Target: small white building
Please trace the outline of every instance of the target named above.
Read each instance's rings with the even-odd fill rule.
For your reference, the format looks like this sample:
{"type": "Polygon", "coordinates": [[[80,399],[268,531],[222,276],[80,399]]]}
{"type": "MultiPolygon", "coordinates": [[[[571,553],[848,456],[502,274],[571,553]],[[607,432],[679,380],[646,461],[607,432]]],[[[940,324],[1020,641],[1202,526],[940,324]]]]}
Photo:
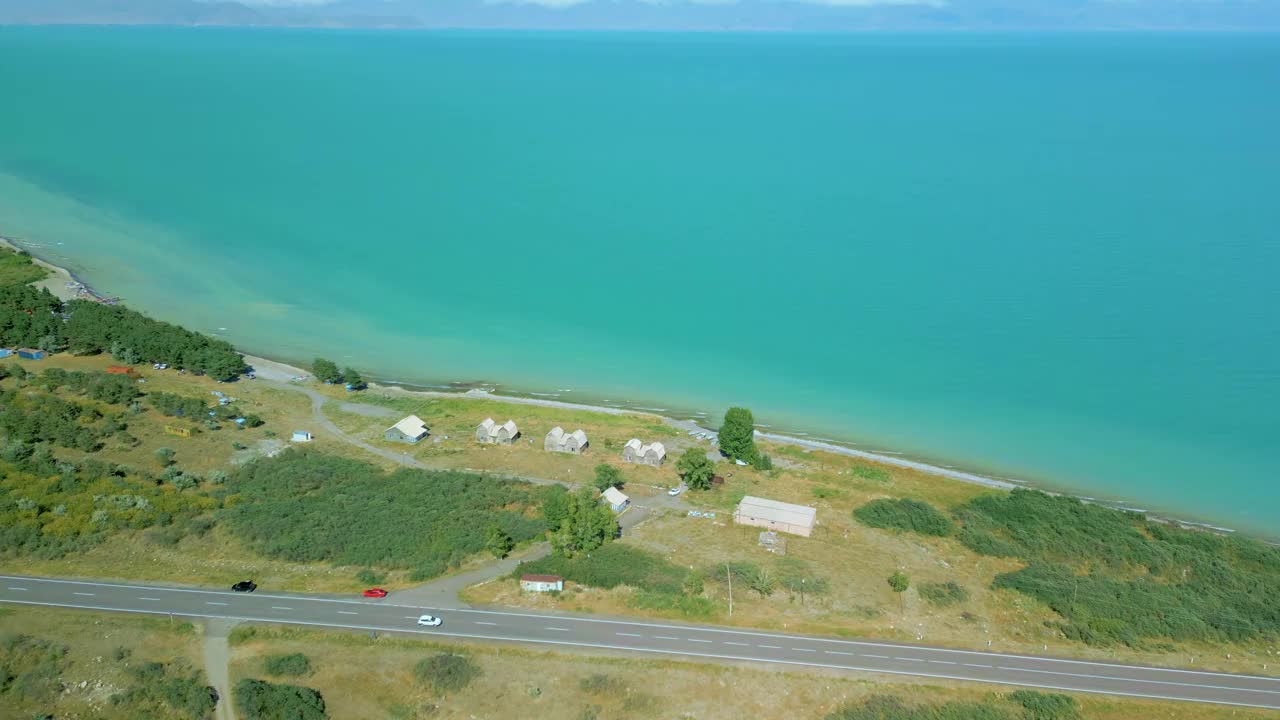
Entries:
{"type": "Polygon", "coordinates": [[[655,467],[661,466],[666,456],[665,446],[659,442],[655,442],[643,445],[639,439],[633,438],[624,445],[622,456],[625,462],[649,465],[655,467]]]}
{"type": "Polygon", "coordinates": [[[750,496],[745,496],[735,511],[734,516],[735,523],[765,528],[772,531],[785,532],[809,538],[816,521],[816,508],[787,503],[750,496]]]}
{"type": "Polygon", "coordinates": [[[540,592],[563,591],[563,578],[556,575],[532,574],[523,574],[520,579],[520,585],[522,590],[534,592],[540,592]]]}
{"type": "Polygon", "coordinates": [[[629,497],[614,487],[609,487],[604,490],[602,494],[603,500],[607,503],[614,512],[620,512],[626,508],[629,504],[629,497]]]}
{"type": "Polygon", "coordinates": [[[312,434],[307,431],[297,430],[292,433],[291,440],[293,442],[309,442],[313,440],[312,434]]]}
{"type": "Polygon", "coordinates": [[[511,444],[520,434],[516,423],[510,419],[499,426],[492,418],[486,418],[476,429],[476,441],[487,444],[511,444]]]}
{"type": "Polygon", "coordinates": [[[546,436],[544,442],[544,450],[548,451],[580,454],[587,448],[588,442],[587,436],[583,430],[579,429],[572,433],[566,433],[562,427],[556,425],[546,436]]]}

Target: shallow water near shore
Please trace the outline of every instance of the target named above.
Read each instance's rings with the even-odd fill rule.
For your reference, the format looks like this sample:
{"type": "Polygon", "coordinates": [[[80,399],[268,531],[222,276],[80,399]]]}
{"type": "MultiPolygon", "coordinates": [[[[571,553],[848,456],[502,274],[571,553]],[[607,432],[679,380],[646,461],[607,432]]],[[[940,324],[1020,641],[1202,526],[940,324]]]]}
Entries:
{"type": "Polygon", "coordinates": [[[715,414],[731,403],[751,406],[764,424],[1184,516],[1280,536],[1280,323],[1280,203],[1280,93],[1280,39],[1273,36],[799,36],[329,32],[240,30],[0,28],[0,91],[18,110],[0,114],[0,231],[136,308],[228,338],[248,351],[298,362],[321,354],[389,379],[419,384],[486,383],[561,399],[715,414]]]}

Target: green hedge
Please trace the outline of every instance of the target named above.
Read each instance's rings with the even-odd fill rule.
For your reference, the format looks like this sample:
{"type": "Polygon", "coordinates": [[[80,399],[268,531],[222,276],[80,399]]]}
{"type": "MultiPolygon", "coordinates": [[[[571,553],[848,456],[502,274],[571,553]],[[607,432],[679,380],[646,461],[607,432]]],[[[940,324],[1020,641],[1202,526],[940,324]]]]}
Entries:
{"type": "Polygon", "coordinates": [[[855,518],[864,524],[872,527],[910,531],[933,536],[949,536],[954,530],[954,524],[951,519],[927,503],[909,499],[879,499],[870,502],[854,510],[853,514],[855,518]]]}
{"type": "Polygon", "coordinates": [[[554,574],[583,585],[608,589],[623,585],[674,595],[681,594],[686,569],[668,562],[656,554],[627,545],[612,543],[586,554],[581,554],[571,559],[555,554],[531,562],[521,563],[512,574],[517,578],[523,573],[554,574]]]}

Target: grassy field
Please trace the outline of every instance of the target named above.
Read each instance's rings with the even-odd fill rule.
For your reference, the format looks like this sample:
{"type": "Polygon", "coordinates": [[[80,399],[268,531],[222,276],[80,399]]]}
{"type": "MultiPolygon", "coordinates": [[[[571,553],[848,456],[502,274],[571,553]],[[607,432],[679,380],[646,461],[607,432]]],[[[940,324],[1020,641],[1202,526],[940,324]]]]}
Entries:
{"type": "Polygon", "coordinates": [[[0,287],[32,283],[42,280],[50,274],[49,270],[33,263],[30,255],[15,252],[7,248],[0,247],[0,287]]]}
{"type": "MultiPolygon", "coordinates": [[[[137,704],[114,705],[110,697],[137,685],[129,670],[147,662],[159,662],[201,673],[201,639],[196,628],[185,623],[134,616],[0,605],[0,639],[4,640],[0,657],[4,657],[10,642],[21,635],[67,647],[66,654],[57,664],[45,698],[39,692],[24,694],[13,688],[0,693],[0,718],[37,718],[48,712],[55,718],[99,718],[103,720],[133,720],[143,716],[137,704]]],[[[156,714],[155,708],[148,708],[145,717],[183,717],[178,714],[156,714]]]]}
{"type": "MultiPolygon", "coordinates": [[[[584,720],[588,718],[696,718],[700,720],[734,720],[741,717],[789,717],[818,719],[845,703],[877,694],[898,696],[912,703],[976,702],[1005,705],[1007,690],[975,685],[860,678],[824,671],[782,671],[751,666],[722,666],[670,660],[649,660],[542,652],[478,645],[444,645],[409,639],[262,627],[233,640],[232,683],[244,677],[288,682],[320,690],[333,718],[474,718],[537,717],[552,720],[584,720]],[[444,651],[465,653],[481,670],[480,676],[460,692],[440,695],[418,684],[412,669],[419,660],[444,651]],[[312,671],[303,677],[275,678],[265,673],[264,660],[267,656],[300,652],[308,657],[312,671]]],[[[1169,720],[1208,720],[1269,717],[1265,712],[1202,705],[1121,700],[1082,695],[1076,697],[1084,720],[1131,720],[1135,718],[1161,718],[1169,720]]]]}

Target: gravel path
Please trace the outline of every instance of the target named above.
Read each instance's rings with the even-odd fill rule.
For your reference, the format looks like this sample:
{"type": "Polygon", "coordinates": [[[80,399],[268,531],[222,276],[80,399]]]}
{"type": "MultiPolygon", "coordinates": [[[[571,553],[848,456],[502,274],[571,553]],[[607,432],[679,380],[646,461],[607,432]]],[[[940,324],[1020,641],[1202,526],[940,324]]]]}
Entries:
{"type": "Polygon", "coordinates": [[[229,678],[228,666],[230,655],[227,635],[235,621],[220,619],[210,619],[205,623],[203,654],[204,663],[209,683],[217,692],[219,698],[215,708],[215,720],[236,720],[229,678]]]}

